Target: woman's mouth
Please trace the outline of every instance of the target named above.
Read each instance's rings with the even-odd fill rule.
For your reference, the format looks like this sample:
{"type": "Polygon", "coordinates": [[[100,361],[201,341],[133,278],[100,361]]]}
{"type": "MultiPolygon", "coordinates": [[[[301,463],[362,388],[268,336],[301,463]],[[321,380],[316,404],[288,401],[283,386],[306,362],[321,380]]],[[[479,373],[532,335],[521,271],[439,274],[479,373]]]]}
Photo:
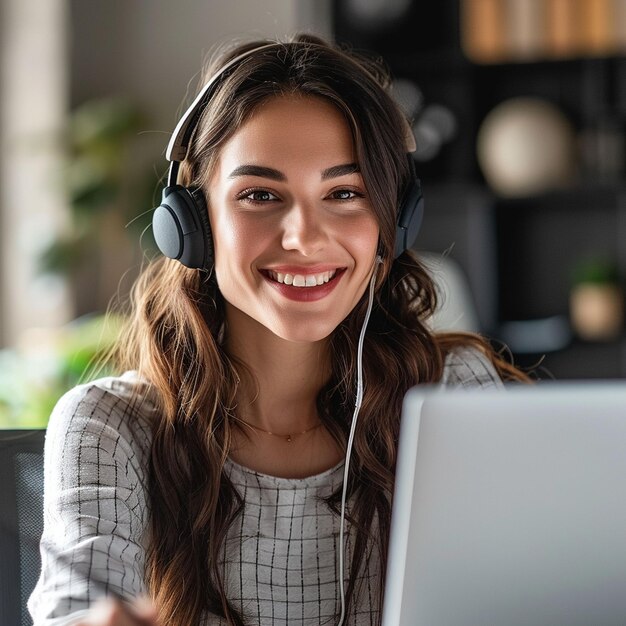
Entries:
{"type": "Polygon", "coordinates": [[[337,272],[337,268],[332,270],[314,274],[296,274],[276,272],[268,269],[267,275],[273,280],[279,283],[296,287],[304,287],[306,288],[320,286],[332,280],[337,272]]]}
{"type": "Polygon", "coordinates": [[[302,274],[295,272],[280,272],[273,270],[261,270],[261,274],[265,277],[269,284],[285,297],[291,300],[305,302],[311,302],[323,299],[334,290],[347,268],[343,267],[315,273],[302,274]]]}

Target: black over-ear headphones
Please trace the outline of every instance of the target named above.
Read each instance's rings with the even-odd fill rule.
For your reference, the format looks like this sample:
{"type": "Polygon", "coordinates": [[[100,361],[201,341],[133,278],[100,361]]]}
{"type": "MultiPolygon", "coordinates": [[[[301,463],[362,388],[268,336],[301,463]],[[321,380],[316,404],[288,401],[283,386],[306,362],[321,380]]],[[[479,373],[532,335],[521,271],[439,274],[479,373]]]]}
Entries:
{"type": "MultiPolygon", "coordinates": [[[[161,203],[154,211],[152,224],[155,241],[160,251],[167,257],[178,260],[187,267],[199,269],[211,269],[213,265],[213,245],[206,201],[201,189],[182,186],[177,183],[179,164],[186,159],[189,143],[200,117],[220,82],[231,69],[250,56],[263,50],[286,45],[279,43],[270,43],[250,50],[232,59],[210,78],[178,123],[168,145],[166,156],[170,163],[167,186],[163,189],[161,203]]],[[[394,258],[412,246],[416,239],[423,218],[423,200],[420,181],[417,177],[412,157],[408,154],[411,178],[398,209],[394,258]]],[[[407,152],[415,151],[415,141],[407,122],[407,152]]]]}

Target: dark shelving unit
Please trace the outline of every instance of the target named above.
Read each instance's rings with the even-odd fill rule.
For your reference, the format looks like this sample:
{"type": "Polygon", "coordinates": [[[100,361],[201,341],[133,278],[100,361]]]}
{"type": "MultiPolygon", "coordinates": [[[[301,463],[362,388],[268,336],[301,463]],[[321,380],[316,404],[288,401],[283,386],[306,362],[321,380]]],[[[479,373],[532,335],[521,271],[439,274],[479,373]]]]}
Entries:
{"type": "Polygon", "coordinates": [[[447,251],[465,270],[476,301],[482,331],[496,340],[506,340],[513,321],[522,332],[526,321],[532,334],[533,324],[543,321],[557,329],[562,341],[547,341],[543,349],[531,343],[525,348],[518,335],[512,345],[516,362],[528,367],[541,362],[545,378],[626,378],[626,335],[610,342],[583,342],[569,329],[568,310],[573,268],[579,260],[602,255],[616,264],[626,277],[626,170],[605,176],[582,158],[576,177],[569,186],[532,197],[502,198],[488,189],[477,162],[475,149],[477,133],[487,113],[502,101],[519,96],[535,96],[551,102],[564,112],[578,133],[593,128],[607,120],[621,124],[626,137],[626,56],[613,56],[489,64],[474,64],[464,54],[461,46],[459,0],[441,0],[435,3],[413,2],[401,21],[378,28],[364,28],[349,17],[347,0],[339,0],[334,4],[335,36],[338,42],[383,59],[394,77],[412,80],[421,88],[425,103],[442,103],[456,115],[458,133],[433,160],[417,165],[425,189],[426,217],[418,242],[419,249],[440,252],[447,251]]]}

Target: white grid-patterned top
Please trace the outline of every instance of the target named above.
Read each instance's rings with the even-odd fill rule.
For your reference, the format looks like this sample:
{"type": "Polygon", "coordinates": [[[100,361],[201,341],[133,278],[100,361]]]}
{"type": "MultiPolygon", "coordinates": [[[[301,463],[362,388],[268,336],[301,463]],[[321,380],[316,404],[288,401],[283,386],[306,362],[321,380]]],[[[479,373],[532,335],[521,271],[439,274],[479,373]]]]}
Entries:
{"type": "MultiPolygon", "coordinates": [[[[84,616],[88,605],[108,590],[129,598],[145,593],[144,564],[148,524],[146,463],[150,446],[150,419],[154,409],[146,393],[139,416],[130,417],[129,404],[140,383],[133,373],[117,378],[107,378],[74,388],[59,401],[50,420],[46,441],[45,472],[44,534],[41,541],[42,574],[28,604],[36,626],[67,626],[84,616]]],[[[322,501],[342,484],[343,463],[321,474],[301,479],[278,478],[254,472],[228,460],[225,470],[244,501],[243,510],[229,530],[224,548],[227,595],[251,625],[315,625],[335,623],[339,612],[339,580],[336,563],[339,520],[322,501]]],[[[473,349],[462,349],[448,356],[442,383],[451,386],[501,386],[501,382],[489,361],[473,349]]],[[[360,595],[345,624],[356,626],[368,626],[380,623],[378,592],[383,583],[378,576],[378,555],[375,551],[364,569],[360,595]]],[[[221,620],[207,615],[202,626],[219,624],[221,620]]],[[[351,560],[351,547],[348,533],[346,564],[351,560]]]]}

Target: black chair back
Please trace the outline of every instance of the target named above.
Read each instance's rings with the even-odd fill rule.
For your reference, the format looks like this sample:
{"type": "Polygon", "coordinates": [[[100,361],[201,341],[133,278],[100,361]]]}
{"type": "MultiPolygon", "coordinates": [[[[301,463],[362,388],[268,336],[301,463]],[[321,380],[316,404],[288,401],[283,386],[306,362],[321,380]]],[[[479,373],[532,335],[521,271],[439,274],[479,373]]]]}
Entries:
{"type": "Polygon", "coordinates": [[[26,608],[26,603],[38,579],[41,567],[39,543],[43,528],[43,453],[45,430],[0,430],[0,625],[32,626],[32,621],[26,608]]]}

